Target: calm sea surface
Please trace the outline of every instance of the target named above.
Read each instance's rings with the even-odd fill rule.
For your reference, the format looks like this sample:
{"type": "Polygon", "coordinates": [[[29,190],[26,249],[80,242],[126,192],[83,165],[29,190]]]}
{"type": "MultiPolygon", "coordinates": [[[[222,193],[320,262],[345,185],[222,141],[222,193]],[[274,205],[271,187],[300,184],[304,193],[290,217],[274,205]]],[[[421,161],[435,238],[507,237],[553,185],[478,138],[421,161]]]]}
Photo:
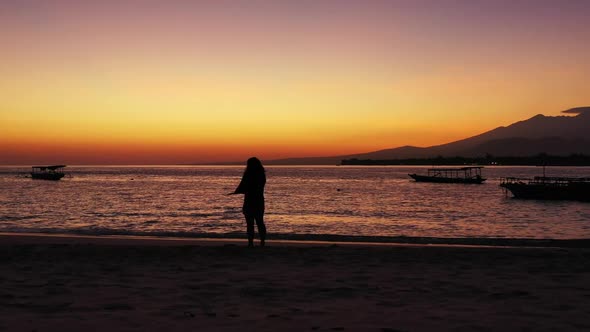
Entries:
{"type": "MultiPolygon", "coordinates": [[[[523,201],[509,198],[498,185],[502,176],[529,177],[543,175],[540,167],[486,167],[483,175],[489,179],[484,185],[433,184],[412,182],[407,173],[425,173],[427,167],[362,167],[358,166],[300,167],[271,166],[267,168],[266,207],[266,221],[270,234],[327,234],[363,236],[486,237],[574,239],[590,237],[590,203],[570,202],[523,201]]],[[[171,167],[67,167],[70,177],[57,182],[37,180],[21,177],[30,169],[23,167],[0,167],[0,231],[189,236],[199,234],[244,234],[245,226],[241,212],[242,196],[225,196],[236,188],[244,167],[223,166],[171,167]]],[[[555,167],[547,169],[547,176],[590,176],[590,167],[555,167]]]]}

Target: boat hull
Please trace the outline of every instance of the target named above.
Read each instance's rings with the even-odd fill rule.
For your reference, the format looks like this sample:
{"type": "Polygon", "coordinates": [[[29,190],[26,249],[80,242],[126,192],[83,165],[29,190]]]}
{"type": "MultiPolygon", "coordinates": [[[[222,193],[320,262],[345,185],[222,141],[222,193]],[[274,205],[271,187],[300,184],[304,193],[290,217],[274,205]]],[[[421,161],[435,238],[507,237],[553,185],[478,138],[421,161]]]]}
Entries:
{"type": "Polygon", "coordinates": [[[421,182],[444,183],[449,183],[472,184],[482,184],[486,179],[481,177],[467,178],[452,178],[436,176],[429,176],[414,174],[407,174],[417,182],[421,182]]]}
{"type": "Polygon", "coordinates": [[[31,173],[32,180],[33,179],[46,180],[57,181],[64,177],[66,175],[63,173],[31,173]]]}
{"type": "Polygon", "coordinates": [[[567,185],[547,185],[539,184],[517,183],[504,183],[500,185],[510,191],[515,198],[522,199],[554,200],[570,200],[590,202],[590,183],[571,183],[567,185]]]}

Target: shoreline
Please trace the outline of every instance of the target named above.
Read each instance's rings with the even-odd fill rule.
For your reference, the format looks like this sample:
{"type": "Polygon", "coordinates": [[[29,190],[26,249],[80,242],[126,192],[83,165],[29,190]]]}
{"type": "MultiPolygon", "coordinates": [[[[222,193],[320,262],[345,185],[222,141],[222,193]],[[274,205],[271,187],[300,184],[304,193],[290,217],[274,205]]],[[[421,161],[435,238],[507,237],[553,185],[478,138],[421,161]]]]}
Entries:
{"type": "MultiPolygon", "coordinates": [[[[277,246],[330,246],[334,245],[349,246],[416,246],[467,247],[554,248],[590,248],[590,239],[559,239],[505,238],[446,238],[424,237],[404,237],[354,236],[321,234],[323,235],[289,234],[275,234],[267,239],[268,245],[277,246]]],[[[0,232],[0,243],[15,243],[30,244],[34,243],[53,244],[81,243],[119,245],[123,244],[183,246],[190,245],[208,246],[217,245],[240,245],[246,243],[246,236],[239,234],[191,234],[191,236],[106,234],[102,235],[74,233],[12,232],[0,232]]]]}

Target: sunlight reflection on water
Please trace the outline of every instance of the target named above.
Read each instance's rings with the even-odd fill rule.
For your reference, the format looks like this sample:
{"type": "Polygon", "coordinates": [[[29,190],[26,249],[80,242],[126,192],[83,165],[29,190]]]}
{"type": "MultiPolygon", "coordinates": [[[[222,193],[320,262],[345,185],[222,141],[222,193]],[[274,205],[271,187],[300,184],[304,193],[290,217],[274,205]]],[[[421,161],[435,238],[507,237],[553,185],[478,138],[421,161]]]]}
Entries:
{"type": "MultiPolygon", "coordinates": [[[[487,167],[484,172],[489,179],[484,185],[468,185],[417,183],[410,180],[407,173],[425,172],[424,167],[267,167],[268,180],[266,193],[267,205],[266,222],[271,232],[289,234],[325,234],[379,236],[556,238],[590,238],[590,203],[525,201],[508,198],[498,186],[500,178],[508,176],[529,177],[541,174],[537,167],[487,167]]],[[[40,181],[16,177],[20,173],[28,172],[26,168],[0,167],[0,231],[29,231],[78,232],[104,234],[183,233],[228,233],[245,232],[241,212],[241,196],[226,196],[239,182],[244,167],[204,167],[68,167],[72,177],[58,182],[40,181]]],[[[590,168],[557,167],[548,169],[552,176],[590,176],[590,168]]]]}

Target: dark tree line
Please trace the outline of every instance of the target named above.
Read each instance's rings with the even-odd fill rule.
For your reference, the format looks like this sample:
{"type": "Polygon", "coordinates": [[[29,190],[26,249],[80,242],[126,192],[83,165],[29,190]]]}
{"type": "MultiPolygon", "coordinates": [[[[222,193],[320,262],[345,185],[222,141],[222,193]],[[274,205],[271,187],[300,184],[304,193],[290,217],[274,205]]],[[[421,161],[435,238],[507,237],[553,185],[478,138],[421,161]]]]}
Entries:
{"type": "Polygon", "coordinates": [[[567,156],[558,156],[545,154],[541,154],[525,157],[517,157],[511,156],[497,157],[487,153],[485,156],[477,157],[460,157],[462,156],[448,157],[439,156],[432,158],[420,158],[398,159],[379,160],[369,159],[345,159],[341,161],[341,165],[500,165],[523,166],[539,166],[543,165],[554,166],[590,166],[590,155],[578,154],[574,154],[567,156]]]}

